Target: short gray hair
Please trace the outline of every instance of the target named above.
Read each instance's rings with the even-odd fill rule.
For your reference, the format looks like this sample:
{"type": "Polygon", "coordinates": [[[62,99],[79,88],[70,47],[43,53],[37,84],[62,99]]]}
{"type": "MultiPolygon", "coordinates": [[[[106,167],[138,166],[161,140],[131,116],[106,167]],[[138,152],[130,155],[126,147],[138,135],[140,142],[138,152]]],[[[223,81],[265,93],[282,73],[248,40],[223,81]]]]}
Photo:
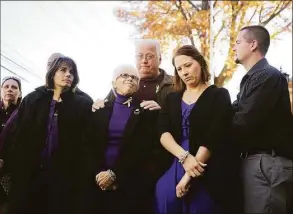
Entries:
{"type": "Polygon", "coordinates": [[[150,39],[138,39],[140,40],[136,40],[135,43],[135,49],[141,45],[145,45],[146,44],[154,46],[156,49],[156,51],[158,59],[160,58],[161,54],[160,48],[160,44],[158,40],[150,39]]]}
{"type": "Polygon", "coordinates": [[[140,75],[138,71],[135,66],[134,66],[130,64],[121,64],[117,66],[116,66],[113,71],[112,76],[112,81],[115,81],[119,75],[125,72],[132,74],[133,74],[139,78],[140,80],[140,75]]]}

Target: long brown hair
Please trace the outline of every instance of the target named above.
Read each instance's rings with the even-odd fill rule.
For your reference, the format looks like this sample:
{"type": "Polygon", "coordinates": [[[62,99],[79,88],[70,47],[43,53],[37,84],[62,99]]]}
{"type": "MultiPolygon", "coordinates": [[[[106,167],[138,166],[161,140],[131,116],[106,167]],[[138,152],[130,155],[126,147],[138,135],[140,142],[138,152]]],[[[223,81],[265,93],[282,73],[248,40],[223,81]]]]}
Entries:
{"type": "Polygon", "coordinates": [[[190,45],[185,45],[177,49],[177,50],[173,56],[172,61],[172,63],[174,67],[174,77],[175,75],[174,82],[174,87],[176,91],[181,91],[186,89],[186,85],[185,84],[181,79],[178,74],[174,61],[175,57],[178,56],[183,55],[191,57],[198,62],[201,67],[201,81],[204,83],[209,81],[210,77],[211,76],[209,72],[207,63],[204,57],[194,46],[190,45]]]}

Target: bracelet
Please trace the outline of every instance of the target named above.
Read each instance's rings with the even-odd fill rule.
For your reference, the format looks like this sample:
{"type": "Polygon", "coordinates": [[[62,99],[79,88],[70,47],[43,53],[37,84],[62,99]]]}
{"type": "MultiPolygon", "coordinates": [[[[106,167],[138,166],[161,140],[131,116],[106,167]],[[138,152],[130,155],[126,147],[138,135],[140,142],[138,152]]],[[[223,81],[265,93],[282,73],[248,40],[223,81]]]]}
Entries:
{"type": "Polygon", "coordinates": [[[179,163],[183,164],[186,159],[190,153],[188,152],[190,151],[185,151],[181,156],[180,154],[179,161],[178,159],[179,163]]]}
{"type": "Polygon", "coordinates": [[[106,171],[109,173],[110,177],[113,182],[116,180],[116,176],[114,172],[113,171],[109,169],[109,170],[106,171]]]}

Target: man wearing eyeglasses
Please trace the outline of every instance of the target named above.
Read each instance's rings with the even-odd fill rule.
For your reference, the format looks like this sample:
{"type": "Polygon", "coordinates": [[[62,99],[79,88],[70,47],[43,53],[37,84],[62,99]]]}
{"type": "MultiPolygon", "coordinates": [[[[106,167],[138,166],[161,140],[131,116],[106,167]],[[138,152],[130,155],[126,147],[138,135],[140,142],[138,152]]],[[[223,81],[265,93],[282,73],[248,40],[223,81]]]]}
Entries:
{"type": "MultiPolygon", "coordinates": [[[[164,70],[159,68],[161,61],[160,45],[158,41],[149,39],[143,39],[138,41],[135,45],[135,60],[136,66],[140,74],[141,79],[140,80],[139,89],[134,96],[141,101],[141,106],[147,109],[152,110],[156,110],[160,109],[163,104],[166,97],[169,92],[173,91],[173,76],[167,74],[164,70]]],[[[102,107],[104,107],[104,101],[98,100],[93,104],[93,111],[102,107]]],[[[114,100],[115,96],[111,90],[105,100],[114,100]]]]}

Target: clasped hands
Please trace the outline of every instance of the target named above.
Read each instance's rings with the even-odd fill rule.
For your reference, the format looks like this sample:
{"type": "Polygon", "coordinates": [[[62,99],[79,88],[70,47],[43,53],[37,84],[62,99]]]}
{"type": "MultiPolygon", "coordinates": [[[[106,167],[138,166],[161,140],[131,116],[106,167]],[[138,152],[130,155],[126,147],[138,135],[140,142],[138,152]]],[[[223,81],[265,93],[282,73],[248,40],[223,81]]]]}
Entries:
{"type": "Polygon", "coordinates": [[[106,190],[114,190],[118,187],[117,186],[114,181],[113,181],[109,172],[107,171],[103,171],[98,174],[97,174],[95,179],[97,184],[101,189],[105,191],[106,190]]]}
{"type": "Polygon", "coordinates": [[[190,186],[190,182],[192,177],[194,178],[202,175],[205,169],[203,168],[207,165],[197,160],[196,161],[195,157],[189,154],[182,165],[185,170],[186,173],[185,174],[177,185],[176,188],[176,196],[180,198],[184,196],[188,193],[190,186]]]}

